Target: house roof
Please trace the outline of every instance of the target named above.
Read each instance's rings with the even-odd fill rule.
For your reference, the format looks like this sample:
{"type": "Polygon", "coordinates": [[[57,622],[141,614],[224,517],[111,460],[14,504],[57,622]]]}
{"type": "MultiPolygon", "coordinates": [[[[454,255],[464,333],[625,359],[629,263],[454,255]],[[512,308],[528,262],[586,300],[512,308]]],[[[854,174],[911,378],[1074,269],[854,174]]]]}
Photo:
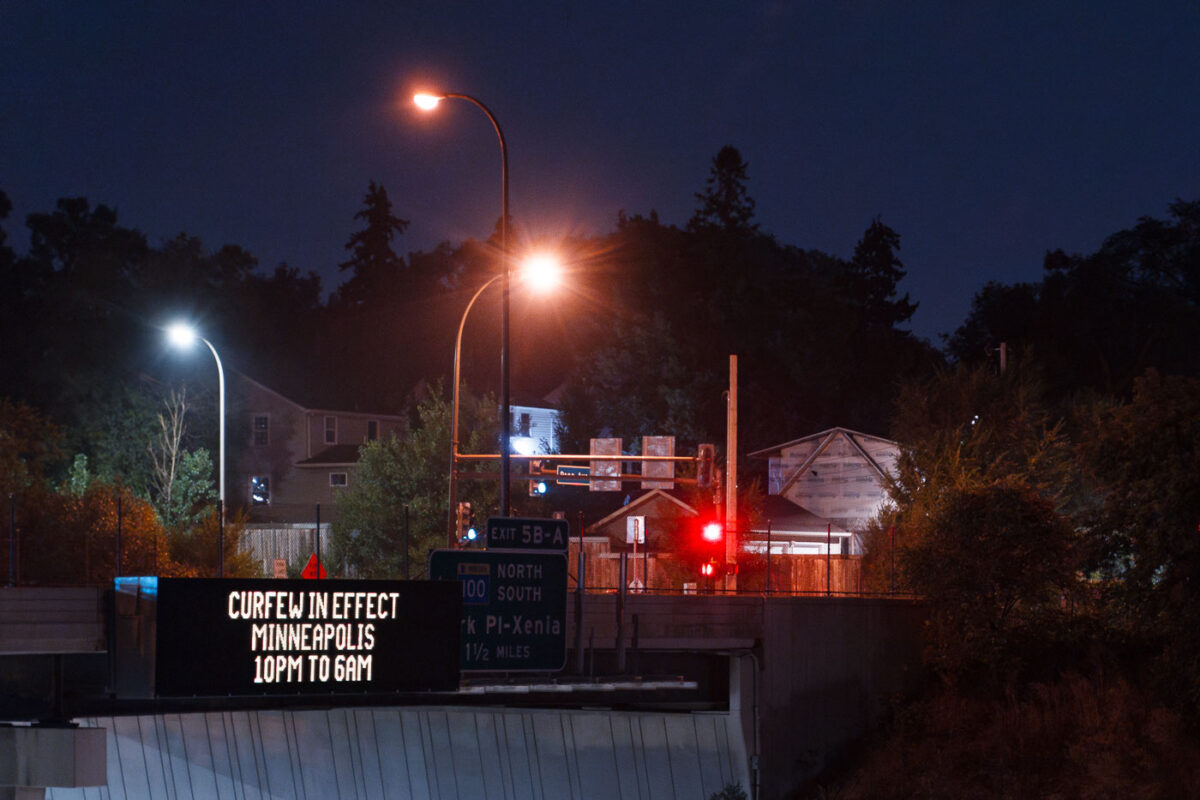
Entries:
{"type": "Polygon", "coordinates": [[[861,447],[860,440],[869,439],[894,445],[898,447],[898,443],[880,436],[862,433],[841,427],[834,427],[825,430],[789,441],[782,444],[749,453],[747,457],[760,458],[768,458],[781,455],[782,451],[808,441],[826,439],[837,434],[841,434],[854,444],[861,447]]]}
{"type": "Polygon", "coordinates": [[[366,418],[394,421],[401,421],[405,418],[399,415],[356,411],[308,407],[298,402],[276,390],[240,372],[240,377],[260,390],[274,395],[283,401],[306,413],[334,415],[351,415],[366,418]]]}
{"type": "Polygon", "coordinates": [[[656,497],[664,498],[677,505],[682,512],[695,517],[698,513],[693,507],[663,490],[656,489],[649,491],[621,507],[588,527],[595,530],[615,520],[635,512],[637,508],[648,503],[656,497]]]}
{"type": "Polygon", "coordinates": [[[898,447],[896,443],[881,437],[864,434],[844,428],[836,427],[771,448],[748,454],[752,457],[780,457],[785,449],[807,442],[817,442],[816,446],[803,462],[788,475],[779,493],[783,494],[801,478],[836,440],[841,439],[848,443],[881,480],[886,480],[886,471],[867,451],[864,445],[864,440],[871,440],[898,447]]]}
{"type": "Polygon", "coordinates": [[[824,534],[827,530],[833,533],[848,534],[847,529],[813,513],[803,507],[780,495],[770,495],[764,501],[762,511],[763,522],[759,525],[751,528],[752,532],[765,533],[769,521],[772,533],[784,534],[789,533],[824,534]]]}
{"type": "Polygon", "coordinates": [[[358,464],[359,458],[359,451],[360,445],[354,444],[341,444],[327,447],[310,458],[297,462],[297,466],[345,466],[358,464]]]}

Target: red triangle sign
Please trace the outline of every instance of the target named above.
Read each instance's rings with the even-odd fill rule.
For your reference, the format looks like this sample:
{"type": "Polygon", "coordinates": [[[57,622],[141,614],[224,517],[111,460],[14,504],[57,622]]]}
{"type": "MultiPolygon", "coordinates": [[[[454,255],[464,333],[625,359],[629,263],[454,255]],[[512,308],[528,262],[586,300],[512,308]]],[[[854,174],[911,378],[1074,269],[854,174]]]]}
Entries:
{"type": "Polygon", "coordinates": [[[310,555],[310,558],[301,573],[301,577],[305,579],[326,579],[326,571],[323,565],[318,562],[315,552],[310,555]]]}

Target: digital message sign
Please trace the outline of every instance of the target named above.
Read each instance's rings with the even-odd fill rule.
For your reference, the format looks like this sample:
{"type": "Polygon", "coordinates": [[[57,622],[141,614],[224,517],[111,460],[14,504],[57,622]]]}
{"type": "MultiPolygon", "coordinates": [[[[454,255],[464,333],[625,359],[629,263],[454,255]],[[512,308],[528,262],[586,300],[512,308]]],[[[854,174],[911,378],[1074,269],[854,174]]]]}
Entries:
{"type": "Polygon", "coordinates": [[[461,594],[457,587],[430,581],[175,579],[161,578],[157,581],[155,691],[158,696],[349,693],[441,690],[452,691],[458,689],[461,594]]]}
{"type": "Polygon", "coordinates": [[[464,671],[558,671],[564,667],[566,654],[567,567],[565,554],[508,550],[441,550],[430,553],[430,577],[435,580],[459,581],[450,585],[461,588],[461,666],[464,671]]]}

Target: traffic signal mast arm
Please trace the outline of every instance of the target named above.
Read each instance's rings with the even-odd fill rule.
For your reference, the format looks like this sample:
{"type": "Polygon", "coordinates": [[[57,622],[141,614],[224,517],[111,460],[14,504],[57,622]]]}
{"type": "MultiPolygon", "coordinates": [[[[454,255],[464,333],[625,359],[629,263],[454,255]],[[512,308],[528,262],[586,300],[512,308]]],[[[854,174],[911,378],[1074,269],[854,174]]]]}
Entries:
{"type": "MultiPolygon", "coordinates": [[[[514,460],[537,461],[565,460],[602,461],[657,461],[694,462],[698,460],[698,456],[671,456],[629,455],[625,454],[617,455],[563,454],[523,454],[511,453],[510,458],[514,460]]],[[[460,454],[456,457],[462,460],[476,460],[483,461],[500,459],[500,454],[460,454]]]]}
{"type": "MultiPolygon", "coordinates": [[[[531,462],[563,461],[648,462],[669,462],[696,463],[701,477],[695,478],[674,477],[669,479],[677,483],[691,485],[699,484],[703,488],[708,487],[702,475],[706,461],[702,451],[699,456],[602,455],[580,454],[510,454],[510,459],[531,462]]],[[[615,474],[579,476],[579,480],[613,481],[618,480],[625,481],[658,480],[639,473],[622,473],[615,474]]],[[[461,461],[471,461],[484,462],[500,460],[500,454],[459,454],[455,457],[461,461]]],[[[469,472],[459,471],[457,475],[461,478],[499,479],[499,473],[483,472],[469,472]]],[[[531,471],[528,475],[555,475],[553,470],[531,471]]],[[[706,462],[711,466],[711,454],[706,462]]]]}

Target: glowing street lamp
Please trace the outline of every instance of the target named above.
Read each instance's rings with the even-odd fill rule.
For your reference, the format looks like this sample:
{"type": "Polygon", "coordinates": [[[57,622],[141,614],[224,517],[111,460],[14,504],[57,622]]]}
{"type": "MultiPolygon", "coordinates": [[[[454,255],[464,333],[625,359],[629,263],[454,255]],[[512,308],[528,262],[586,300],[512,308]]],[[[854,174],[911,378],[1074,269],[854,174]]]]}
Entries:
{"type": "MultiPolygon", "coordinates": [[[[456,489],[459,440],[460,376],[461,349],[463,333],[469,312],[482,293],[505,275],[495,275],[487,281],[474,293],[463,312],[457,332],[454,354],[454,365],[452,379],[451,457],[449,484],[449,504],[448,508],[449,546],[454,547],[458,539],[455,521],[455,510],[458,506],[456,489]]],[[[520,273],[524,283],[539,294],[550,290],[561,282],[561,266],[555,257],[540,253],[527,259],[520,273]]],[[[509,416],[507,402],[504,411],[505,421],[509,416]]],[[[501,513],[506,514],[504,503],[502,496],[501,513]]],[[[502,451],[502,468],[506,456],[502,451]]],[[[502,469],[502,481],[506,479],[502,469]]],[[[507,422],[505,432],[507,437],[507,422]]]]}
{"type": "Polygon", "coordinates": [[[218,472],[219,494],[218,520],[219,524],[218,559],[218,577],[223,577],[223,533],[225,502],[225,384],[222,363],[216,350],[210,341],[200,336],[193,327],[185,323],[178,322],[166,327],[168,341],[174,346],[181,349],[189,349],[198,339],[206,345],[215,359],[218,373],[219,407],[219,463],[218,472]]]}
{"type": "Polygon", "coordinates": [[[509,188],[507,147],[499,122],[487,106],[477,99],[468,95],[455,93],[418,93],[412,98],[417,107],[425,111],[434,111],[442,99],[457,99],[471,103],[482,111],[492,124],[499,141],[501,156],[501,210],[500,243],[503,285],[502,314],[501,375],[502,414],[500,509],[501,516],[509,515],[511,411],[509,355],[510,345],[510,276],[508,246],[509,216],[509,188]]]}

